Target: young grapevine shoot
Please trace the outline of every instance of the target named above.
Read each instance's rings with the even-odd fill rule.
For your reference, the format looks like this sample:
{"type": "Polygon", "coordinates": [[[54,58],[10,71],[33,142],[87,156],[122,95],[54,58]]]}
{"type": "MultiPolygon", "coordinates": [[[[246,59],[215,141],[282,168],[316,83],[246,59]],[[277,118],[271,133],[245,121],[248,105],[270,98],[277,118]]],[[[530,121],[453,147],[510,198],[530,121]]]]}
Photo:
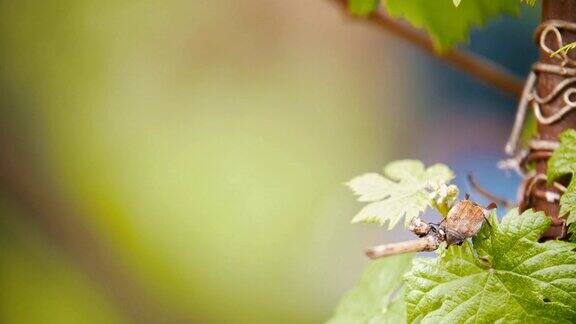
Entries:
{"type": "MultiPolygon", "coordinates": [[[[444,242],[436,251],[436,257],[417,257],[413,254],[401,254],[373,261],[365,271],[359,284],[343,298],[329,323],[494,323],[522,322],[531,323],[576,323],[576,251],[576,144],[576,130],[568,129],[561,134],[559,144],[548,161],[547,178],[549,184],[562,179],[571,179],[560,198],[560,217],[564,217],[571,241],[550,240],[542,243],[539,238],[551,225],[551,220],[543,213],[529,209],[521,213],[517,208],[509,210],[499,221],[495,210],[486,211],[487,219],[477,234],[460,245],[448,245],[444,242]]],[[[422,162],[413,160],[403,160],[390,163],[384,167],[383,174],[369,173],[356,177],[347,183],[360,202],[367,203],[351,221],[380,225],[391,229],[401,222],[415,233],[414,224],[422,225],[420,215],[429,208],[436,210],[439,221],[446,218],[457,203],[459,189],[450,182],[455,175],[446,165],[438,164],[426,168],[422,162]]],[[[348,0],[348,11],[355,16],[370,16],[382,6],[388,15],[405,20],[429,34],[438,52],[447,52],[456,44],[466,40],[471,29],[485,25],[488,20],[501,14],[518,14],[522,2],[534,6],[536,0],[348,0]]],[[[576,47],[573,42],[565,45],[560,42],[561,47],[550,56],[565,55],[576,47]]],[[[438,238],[443,238],[442,227],[433,227],[438,238]]]]}

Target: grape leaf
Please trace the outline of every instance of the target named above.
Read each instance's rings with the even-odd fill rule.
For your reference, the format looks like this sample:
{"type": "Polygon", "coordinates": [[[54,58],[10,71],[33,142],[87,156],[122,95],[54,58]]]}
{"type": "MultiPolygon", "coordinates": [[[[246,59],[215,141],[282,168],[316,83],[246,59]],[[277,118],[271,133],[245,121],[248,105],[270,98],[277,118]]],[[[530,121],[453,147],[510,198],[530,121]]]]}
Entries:
{"type": "Polygon", "coordinates": [[[483,26],[489,18],[501,14],[517,14],[521,3],[517,0],[466,0],[461,2],[456,8],[450,0],[437,0],[433,1],[427,0],[389,0],[385,2],[390,15],[403,18],[407,20],[413,25],[417,27],[424,28],[431,36],[438,50],[445,50],[453,47],[456,43],[465,41],[468,37],[470,30],[475,26],[483,26]]]}
{"type": "MultiPolygon", "coordinates": [[[[492,17],[502,14],[519,14],[520,0],[432,0],[387,0],[382,3],[390,15],[397,18],[404,18],[414,26],[425,29],[431,37],[437,50],[443,51],[453,47],[456,43],[465,41],[472,28],[476,26],[482,26],[492,17]]],[[[365,0],[349,0],[350,12],[365,16],[377,9],[378,5],[377,1],[365,0]]]]}
{"type": "Polygon", "coordinates": [[[344,296],[339,305],[333,317],[329,320],[328,324],[371,323],[406,323],[406,307],[403,299],[402,282],[402,276],[409,269],[413,255],[407,254],[381,259],[370,263],[364,273],[358,285],[344,296]]]}
{"type": "Polygon", "coordinates": [[[484,226],[474,239],[474,246],[467,242],[460,246],[452,246],[436,259],[416,259],[412,268],[405,276],[407,293],[406,300],[409,322],[435,323],[439,322],[462,323],[467,322],[496,323],[518,322],[537,323],[567,323],[576,321],[576,261],[575,244],[567,242],[553,241],[538,243],[539,236],[550,226],[550,220],[541,212],[527,211],[520,215],[516,209],[509,212],[499,224],[494,212],[490,218],[491,226],[484,226]]]}
{"type": "Polygon", "coordinates": [[[347,184],[358,196],[358,201],[371,203],[364,207],[354,218],[352,222],[376,223],[381,226],[389,221],[388,229],[392,229],[405,215],[405,226],[409,225],[413,219],[426,209],[431,203],[430,193],[426,188],[449,182],[454,176],[452,172],[446,165],[437,164],[425,169],[422,162],[415,160],[400,160],[388,164],[384,169],[385,177],[379,174],[373,173],[364,174],[351,180],[347,184]]]}
{"type": "Polygon", "coordinates": [[[354,15],[361,16],[366,16],[373,12],[378,8],[380,1],[381,0],[350,0],[349,3],[348,8],[350,12],[354,15]]]}
{"type": "Polygon", "coordinates": [[[576,131],[572,129],[568,129],[560,135],[560,145],[554,152],[548,163],[548,181],[551,182],[564,175],[572,175],[572,178],[566,192],[561,196],[560,203],[560,216],[564,216],[568,215],[566,222],[569,227],[569,231],[572,235],[571,236],[572,241],[576,240],[576,216],[576,183],[574,175],[576,170],[576,131]]]}
{"type": "Polygon", "coordinates": [[[570,185],[567,187],[567,191],[561,196],[560,205],[560,210],[559,214],[563,216],[568,215],[566,218],[566,223],[568,227],[568,231],[571,235],[570,236],[570,240],[575,243],[576,239],[576,181],[571,181],[570,185]]]}
{"type": "Polygon", "coordinates": [[[561,134],[559,138],[561,144],[554,152],[548,163],[548,179],[550,182],[564,175],[573,173],[576,168],[576,131],[572,129],[568,129],[561,134]]]}

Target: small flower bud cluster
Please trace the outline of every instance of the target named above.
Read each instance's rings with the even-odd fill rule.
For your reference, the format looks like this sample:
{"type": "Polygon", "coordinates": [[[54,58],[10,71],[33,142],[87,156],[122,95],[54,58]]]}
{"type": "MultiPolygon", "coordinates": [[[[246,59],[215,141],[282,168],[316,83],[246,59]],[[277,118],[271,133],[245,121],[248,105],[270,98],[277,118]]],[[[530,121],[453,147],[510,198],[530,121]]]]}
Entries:
{"type": "Polygon", "coordinates": [[[451,185],[447,185],[443,183],[438,184],[434,184],[429,186],[430,193],[429,194],[429,198],[432,202],[432,206],[438,210],[442,215],[446,216],[448,212],[459,195],[459,191],[458,187],[452,184],[451,185]]]}

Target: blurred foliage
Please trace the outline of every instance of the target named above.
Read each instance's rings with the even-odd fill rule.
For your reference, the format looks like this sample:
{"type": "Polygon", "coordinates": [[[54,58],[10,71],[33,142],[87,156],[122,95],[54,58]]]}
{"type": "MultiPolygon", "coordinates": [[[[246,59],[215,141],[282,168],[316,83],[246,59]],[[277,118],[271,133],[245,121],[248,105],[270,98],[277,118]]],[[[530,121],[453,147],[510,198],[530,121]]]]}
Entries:
{"type": "Polygon", "coordinates": [[[374,261],[366,268],[359,284],[354,289],[347,293],[340,303],[333,318],[328,322],[329,324],[368,323],[372,324],[381,323],[406,323],[407,314],[406,305],[404,301],[403,281],[402,277],[409,270],[412,263],[413,254],[404,254],[374,261]]]}
{"type": "MultiPolygon", "coordinates": [[[[120,318],[116,316],[113,307],[108,303],[99,287],[78,272],[70,261],[56,249],[37,237],[39,233],[21,222],[11,221],[3,216],[0,220],[0,292],[0,323],[121,323],[120,318]]],[[[0,209],[3,214],[9,213],[20,218],[21,212],[0,195],[0,209]]]]}
{"type": "MultiPolygon", "coordinates": [[[[489,19],[502,14],[519,14],[520,0],[472,0],[462,1],[440,0],[436,1],[422,0],[388,0],[383,3],[387,11],[391,16],[405,19],[413,25],[427,30],[439,51],[445,51],[459,43],[467,40],[472,28],[485,25],[489,19]]],[[[365,16],[378,9],[379,1],[361,0],[349,0],[350,11],[355,15],[365,16]]]]}
{"type": "MultiPolygon", "coordinates": [[[[395,80],[395,87],[374,81],[375,76],[396,71],[398,64],[383,64],[371,43],[325,26],[346,29],[328,4],[319,2],[315,11],[307,5],[275,1],[263,7],[256,1],[226,3],[176,0],[164,1],[22,1],[0,1],[0,85],[4,94],[1,108],[2,120],[24,134],[19,144],[36,157],[35,166],[51,180],[54,190],[62,194],[98,232],[101,239],[114,247],[136,281],[149,289],[164,308],[206,322],[226,323],[317,322],[328,317],[334,304],[362,267],[361,238],[375,232],[347,227],[352,208],[342,182],[360,170],[382,164],[388,144],[387,135],[403,122],[402,108],[381,111],[382,96],[402,96],[402,80],[395,80]],[[317,10],[331,14],[319,19],[317,10]]],[[[8,220],[3,226],[16,234],[2,235],[3,276],[0,322],[6,323],[39,322],[47,323],[110,322],[119,316],[116,309],[100,294],[98,284],[86,278],[70,258],[34,240],[42,232],[31,231],[26,223],[15,226],[8,220]]],[[[7,220],[26,219],[24,215],[3,204],[0,210],[7,220]]]]}
{"type": "Polygon", "coordinates": [[[370,14],[376,10],[377,10],[378,6],[379,6],[380,2],[379,0],[350,0],[348,3],[350,13],[360,16],[365,16],[370,14]]]}

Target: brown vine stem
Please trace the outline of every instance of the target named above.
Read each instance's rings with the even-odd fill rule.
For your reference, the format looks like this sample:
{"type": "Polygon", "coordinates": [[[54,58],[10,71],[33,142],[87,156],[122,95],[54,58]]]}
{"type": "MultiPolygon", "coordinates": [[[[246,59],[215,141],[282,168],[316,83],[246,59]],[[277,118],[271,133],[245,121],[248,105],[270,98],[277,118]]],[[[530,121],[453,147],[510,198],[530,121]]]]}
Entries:
{"type": "MultiPolygon", "coordinates": [[[[453,49],[439,54],[435,49],[432,41],[427,35],[420,31],[396,20],[380,11],[360,20],[362,20],[386,31],[412,44],[431,55],[447,62],[459,69],[484,82],[495,87],[503,92],[516,98],[520,97],[523,87],[523,81],[514,75],[494,63],[463,50],[459,49],[453,49]]],[[[348,12],[347,6],[348,0],[331,0],[341,8],[343,12],[348,12]]]]}
{"type": "Polygon", "coordinates": [[[568,236],[564,218],[560,213],[559,198],[565,190],[570,181],[570,177],[564,177],[557,179],[557,183],[547,184],[547,163],[552,151],[558,146],[558,137],[564,130],[576,128],[576,110],[565,108],[575,88],[570,80],[576,75],[576,58],[573,51],[551,57],[551,54],[566,44],[576,41],[576,0],[542,0],[541,24],[536,30],[536,40],[540,53],[538,62],[534,65],[533,69],[536,76],[535,88],[532,94],[534,110],[539,112],[542,116],[537,119],[538,140],[530,145],[530,150],[525,162],[534,162],[535,174],[528,175],[524,180],[521,192],[523,194],[520,206],[524,209],[532,208],[538,211],[543,211],[552,220],[552,226],[543,234],[542,239],[564,239],[568,236]]]}
{"type": "Polygon", "coordinates": [[[429,235],[416,240],[405,241],[375,246],[366,249],[365,252],[368,257],[372,259],[376,259],[384,257],[407,253],[420,252],[433,251],[437,249],[441,242],[440,242],[439,238],[433,235],[429,235]]]}

